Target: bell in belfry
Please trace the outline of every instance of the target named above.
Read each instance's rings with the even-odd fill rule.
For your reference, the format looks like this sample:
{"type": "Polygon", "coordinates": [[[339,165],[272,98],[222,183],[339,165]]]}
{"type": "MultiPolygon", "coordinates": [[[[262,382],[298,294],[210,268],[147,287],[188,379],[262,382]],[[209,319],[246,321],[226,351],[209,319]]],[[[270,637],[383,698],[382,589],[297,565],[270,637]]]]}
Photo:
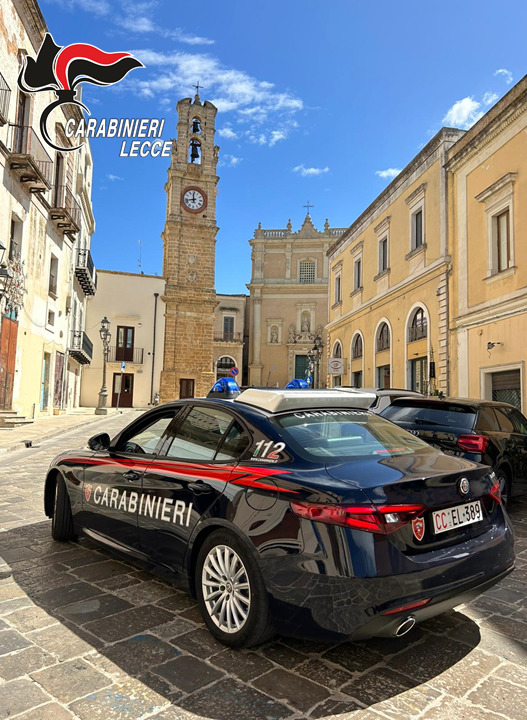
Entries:
{"type": "Polygon", "coordinates": [[[197,159],[198,161],[200,156],[199,151],[199,143],[195,141],[192,141],[191,144],[191,154],[190,152],[191,163],[194,163],[197,159]]]}
{"type": "Polygon", "coordinates": [[[201,131],[200,125],[200,121],[196,118],[194,118],[192,122],[192,133],[195,134],[199,134],[201,131]]]}

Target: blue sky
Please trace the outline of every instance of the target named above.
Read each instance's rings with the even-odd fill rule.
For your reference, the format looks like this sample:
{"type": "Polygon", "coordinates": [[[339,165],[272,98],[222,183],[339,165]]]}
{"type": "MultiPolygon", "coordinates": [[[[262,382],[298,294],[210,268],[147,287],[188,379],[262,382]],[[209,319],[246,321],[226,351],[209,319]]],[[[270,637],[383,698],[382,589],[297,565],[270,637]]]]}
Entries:
{"type": "MultiPolygon", "coordinates": [[[[44,16],[58,46],[87,41],[108,52],[131,51],[146,67],[132,71],[124,81],[110,88],[83,85],[83,99],[95,118],[114,117],[165,118],[164,140],[175,136],[177,100],[194,94],[193,84],[200,80],[202,98],[218,105],[216,144],[220,145],[219,188],[217,203],[216,290],[223,293],[244,293],[251,274],[249,240],[260,221],[264,228],[284,228],[290,217],[295,231],[302,224],[308,199],[315,207],[310,211],[315,227],[322,230],[326,217],[332,227],[347,227],[443,125],[468,128],[527,72],[525,45],[527,4],[513,0],[507,3],[507,15],[498,25],[494,1],[430,3],[384,0],[368,4],[351,0],[303,0],[252,2],[245,0],[185,2],[178,0],[39,0],[44,16]]],[[[120,140],[92,139],[94,162],[93,201],[97,227],[91,247],[97,268],[138,272],[139,252],[144,273],[162,274],[162,232],[165,218],[167,158],[119,158],[120,140]]]]}

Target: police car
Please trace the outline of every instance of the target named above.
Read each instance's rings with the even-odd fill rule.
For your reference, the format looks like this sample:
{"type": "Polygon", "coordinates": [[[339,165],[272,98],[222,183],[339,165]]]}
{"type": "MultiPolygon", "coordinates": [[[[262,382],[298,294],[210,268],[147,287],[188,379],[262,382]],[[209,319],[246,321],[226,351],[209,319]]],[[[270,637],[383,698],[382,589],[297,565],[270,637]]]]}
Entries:
{"type": "Polygon", "coordinates": [[[371,397],[333,391],[248,389],[233,399],[194,399],[171,402],[148,411],[112,439],[105,433],[90,438],[88,449],[60,454],[52,463],[45,482],[45,512],[52,520],[52,537],[69,541],[80,533],[126,555],[181,577],[195,597],[211,634],[230,646],[250,646],[261,642],[277,631],[289,635],[327,640],[405,634],[416,623],[473,598],[508,574],[514,565],[512,530],[500,500],[499,484],[490,468],[443,454],[392,423],[368,411],[371,397]]]}

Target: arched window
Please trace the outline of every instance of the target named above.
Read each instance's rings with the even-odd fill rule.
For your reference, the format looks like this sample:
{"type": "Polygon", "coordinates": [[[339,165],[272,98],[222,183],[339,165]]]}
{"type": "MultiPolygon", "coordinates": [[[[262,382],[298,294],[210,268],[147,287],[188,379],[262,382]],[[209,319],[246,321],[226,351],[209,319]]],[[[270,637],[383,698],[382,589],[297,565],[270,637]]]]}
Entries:
{"type": "Polygon", "coordinates": [[[376,352],[380,352],[390,348],[390,332],[387,323],[383,322],[378,329],[376,345],[376,352]]]}
{"type": "Polygon", "coordinates": [[[361,335],[357,334],[353,342],[352,347],[352,359],[362,358],[363,354],[363,344],[361,335]]]}
{"type": "Polygon", "coordinates": [[[223,356],[218,359],[217,364],[217,379],[224,377],[232,377],[230,370],[237,365],[231,357],[227,356],[223,356]]]}
{"type": "Polygon", "coordinates": [[[334,346],[333,351],[333,357],[336,358],[342,358],[342,346],[340,342],[341,341],[337,341],[334,346]]]}
{"type": "Polygon", "coordinates": [[[410,342],[422,339],[427,337],[427,319],[423,309],[418,307],[414,314],[409,328],[408,341],[410,342]]]}

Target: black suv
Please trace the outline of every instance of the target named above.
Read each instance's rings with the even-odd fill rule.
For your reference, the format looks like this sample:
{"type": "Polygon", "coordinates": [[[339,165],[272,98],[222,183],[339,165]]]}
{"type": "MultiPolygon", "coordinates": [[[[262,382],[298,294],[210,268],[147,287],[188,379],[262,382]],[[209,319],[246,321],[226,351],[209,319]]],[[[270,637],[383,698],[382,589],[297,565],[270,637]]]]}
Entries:
{"type": "Polygon", "coordinates": [[[507,503],[509,497],[527,492],[527,419],[512,405],[494,401],[448,398],[443,399],[406,397],[394,399],[380,414],[447,454],[459,456],[491,466],[499,480],[503,503],[507,503]]]}

